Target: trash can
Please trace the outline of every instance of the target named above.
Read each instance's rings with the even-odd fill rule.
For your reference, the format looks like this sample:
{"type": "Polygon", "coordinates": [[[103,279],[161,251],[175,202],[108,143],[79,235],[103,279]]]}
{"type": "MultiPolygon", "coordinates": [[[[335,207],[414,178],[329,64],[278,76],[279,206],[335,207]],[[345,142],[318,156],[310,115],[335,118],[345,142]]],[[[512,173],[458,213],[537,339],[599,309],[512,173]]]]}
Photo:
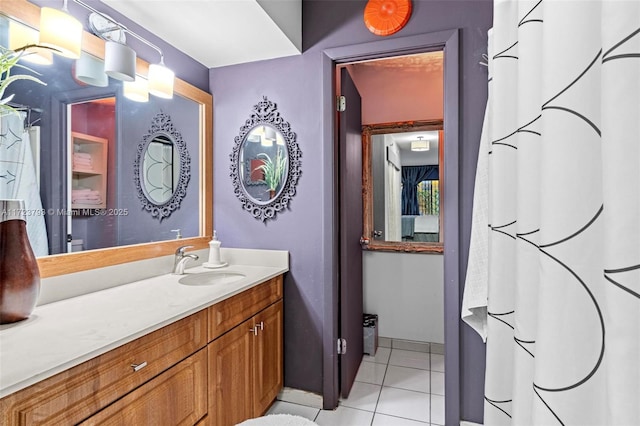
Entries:
{"type": "Polygon", "coordinates": [[[377,325],[378,321],[378,315],[374,314],[363,314],[363,323],[364,339],[363,352],[368,355],[374,356],[377,350],[378,344],[378,329],[377,325]]]}

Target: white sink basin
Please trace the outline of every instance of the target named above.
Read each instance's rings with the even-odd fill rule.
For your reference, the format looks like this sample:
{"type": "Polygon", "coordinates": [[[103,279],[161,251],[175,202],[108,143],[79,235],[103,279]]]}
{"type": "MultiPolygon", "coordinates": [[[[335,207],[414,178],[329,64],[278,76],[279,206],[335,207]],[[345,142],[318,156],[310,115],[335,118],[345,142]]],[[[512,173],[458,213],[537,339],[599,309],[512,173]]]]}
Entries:
{"type": "Polygon", "coordinates": [[[213,272],[208,272],[192,274],[187,275],[179,280],[178,283],[186,285],[199,286],[221,284],[229,284],[240,280],[246,277],[244,274],[235,272],[211,271],[213,272]]]}

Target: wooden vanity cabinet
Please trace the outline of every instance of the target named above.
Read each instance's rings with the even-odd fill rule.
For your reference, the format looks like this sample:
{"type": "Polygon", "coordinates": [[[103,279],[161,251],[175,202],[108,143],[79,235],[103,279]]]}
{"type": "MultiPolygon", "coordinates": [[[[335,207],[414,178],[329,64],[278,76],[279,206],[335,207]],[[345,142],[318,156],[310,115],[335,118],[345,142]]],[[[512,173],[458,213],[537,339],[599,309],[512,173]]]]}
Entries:
{"type": "Polygon", "coordinates": [[[8,426],[45,424],[50,425],[77,424],[165,371],[197,351],[206,347],[207,328],[207,318],[206,311],[201,311],[74,367],[8,396],[0,400],[0,424],[8,426]]]}
{"type": "MultiPolygon", "coordinates": [[[[209,362],[209,423],[218,426],[227,426],[234,425],[247,419],[260,416],[267,410],[283,386],[283,325],[282,279],[281,275],[256,288],[254,294],[246,292],[228,300],[229,305],[238,307],[243,305],[253,316],[237,325],[232,320],[226,327],[218,328],[223,334],[208,344],[209,362]]],[[[219,304],[210,308],[209,320],[225,324],[223,311],[229,314],[237,311],[219,304]]]]}
{"type": "Polygon", "coordinates": [[[98,424],[217,425],[232,425],[246,419],[262,415],[273,401],[283,384],[282,276],[278,276],[210,307],[19,391],[0,399],[0,425],[7,426],[47,424],[73,424],[94,425],[98,424]]]}
{"type": "Polygon", "coordinates": [[[183,426],[194,425],[207,414],[207,363],[206,348],[201,350],[184,360],[96,414],[80,424],[84,426],[95,425],[179,425],[183,426]]]}

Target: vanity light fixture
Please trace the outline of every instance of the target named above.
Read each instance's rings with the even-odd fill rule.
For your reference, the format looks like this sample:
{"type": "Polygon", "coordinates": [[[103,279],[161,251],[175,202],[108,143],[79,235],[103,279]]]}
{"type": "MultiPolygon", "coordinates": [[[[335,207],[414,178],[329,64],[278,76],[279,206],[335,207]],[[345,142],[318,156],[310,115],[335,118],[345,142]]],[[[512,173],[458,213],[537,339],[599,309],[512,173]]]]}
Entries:
{"type": "MultiPolygon", "coordinates": [[[[156,96],[168,99],[173,97],[175,73],[164,64],[164,55],[160,48],[120,23],[81,0],[72,0],[92,13],[89,16],[89,26],[94,34],[106,41],[105,46],[105,73],[109,76],[127,82],[134,82],[136,77],[136,52],[126,44],[125,32],[160,53],[160,63],[150,65],[148,75],[148,92],[156,96]]],[[[82,37],[82,27],[80,23],[80,30],[77,38],[78,44],[82,37]]],[[[56,25],[55,30],[60,33],[64,32],[63,28],[56,25]]],[[[65,0],[65,11],[67,0],[65,0]]],[[[78,54],[78,58],[80,49],[78,47],[78,54]]],[[[43,13],[46,8],[42,8],[43,13]]]]}
{"type": "Polygon", "coordinates": [[[124,82],[123,87],[123,95],[127,98],[133,101],[138,102],[148,102],[149,98],[148,82],[147,79],[141,76],[137,75],[133,82],[124,82]]]}
{"type": "Polygon", "coordinates": [[[273,143],[276,139],[276,133],[274,128],[263,126],[264,131],[264,135],[262,136],[262,140],[261,145],[266,147],[270,147],[273,146],[273,143]]]}
{"type": "Polygon", "coordinates": [[[75,59],[80,58],[83,26],[80,21],[69,14],[67,7],[67,0],[64,0],[63,7],[61,10],[49,7],[42,7],[40,17],[40,29],[39,44],[45,47],[52,49],[56,53],[62,56],[75,59]]]}
{"type": "Polygon", "coordinates": [[[83,51],[79,59],[76,60],[74,73],[77,80],[87,84],[99,87],[104,87],[108,86],[108,77],[105,71],[105,66],[103,61],[83,51]]]}
{"type": "Polygon", "coordinates": [[[125,44],[109,40],[105,44],[105,57],[104,70],[107,75],[115,79],[127,82],[131,82],[135,80],[136,72],[136,52],[131,48],[125,44]]]}
{"type": "Polygon", "coordinates": [[[25,25],[9,20],[9,49],[14,51],[23,50],[24,52],[21,59],[33,63],[41,65],[51,65],[53,62],[53,50],[38,46],[39,40],[39,35],[38,31],[25,25]]]}
{"type": "Polygon", "coordinates": [[[164,59],[161,51],[159,50],[161,57],[159,64],[151,64],[149,67],[148,77],[149,81],[149,93],[162,98],[169,99],[173,98],[173,92],[175,73],[164,65],[164,59]]]}
{"type": "Polygon", "coordinates": [[[412,141],[411,144],[411,151],[418,151],[416,152],[425,151],[429,151],[430,147],[430,144],[428,140],[422,140],[424,136],[417,136],[418,140],[412,141]]]}

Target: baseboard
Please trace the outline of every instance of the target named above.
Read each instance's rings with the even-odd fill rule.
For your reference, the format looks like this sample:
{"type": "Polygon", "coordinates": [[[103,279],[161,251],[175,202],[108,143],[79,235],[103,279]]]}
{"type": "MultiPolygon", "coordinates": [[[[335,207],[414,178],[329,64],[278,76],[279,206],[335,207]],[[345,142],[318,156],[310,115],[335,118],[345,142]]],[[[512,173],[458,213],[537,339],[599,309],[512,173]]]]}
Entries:
{"type": "Polygon", "coordinates": [[[284,387],[277,396],[277,400],[303,405],[319,409],[323,409],[323,398],[321,395],[306,391],[294,388],[284,387]]]}
{"type": "Polygon", "coordinates": [[[460,424],[460,426],[482,426],[482,424],[466,421],[461,421],[460,424]]]}

